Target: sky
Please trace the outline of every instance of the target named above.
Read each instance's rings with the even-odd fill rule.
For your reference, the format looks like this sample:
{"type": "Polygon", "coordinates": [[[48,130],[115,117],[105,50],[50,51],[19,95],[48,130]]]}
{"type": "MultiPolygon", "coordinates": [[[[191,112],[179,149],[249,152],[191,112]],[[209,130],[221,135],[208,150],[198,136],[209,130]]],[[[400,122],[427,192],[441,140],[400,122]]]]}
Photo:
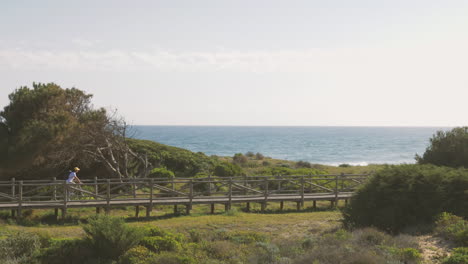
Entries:
{"type": "Polygon", "coordinates": [[[466,101],[468,97],[468,0],[391,0],[278,1],[270,0],[125,1],[113,0],[49,1],[0,0],[0,108],[8,104],[8,95],[21,86],[30,86],[34,82],[54,82],[65,88],[75,87],[92,94],[94,106],[118,110],[128,123],[136,125],[214,125],[279,126],[455,126],[468,125],[466,101]]]}

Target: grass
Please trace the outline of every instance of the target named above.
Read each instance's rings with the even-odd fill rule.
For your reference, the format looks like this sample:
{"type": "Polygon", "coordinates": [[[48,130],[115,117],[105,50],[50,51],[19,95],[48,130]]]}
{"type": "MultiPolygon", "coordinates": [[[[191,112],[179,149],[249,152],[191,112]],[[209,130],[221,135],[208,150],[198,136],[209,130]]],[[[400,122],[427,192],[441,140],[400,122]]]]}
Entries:
{"type": "MultiPolygon", "coordinates": [[[[341,215],[339,211],[319,211],[285,212],[281,213],[273,211],[269,213],[246,213],[239,210],[234,214],[229,214],[219,213],[212,215],[207,215],[203,213],[206,209],[194,207],[196,213],[189,215],[180,215],[156,216],[149,219],[142,218],[138,219],[131,217],[126,218],[130,225],[135,226],[156,226],[177,232],[188,234],[190,230],[194,229],[207,232],[221,229],[247,231],[256,231],[265,233],[275,237],[292,237],[296,236],[300,237],[315,233],[333,229],[339,227],[341,223],[341,215]],[[294,230],[293,234],[290,230],[294,230]]],[[[0,224],[1,232],[6,232],[22,230],[33,232],[44,232],[55,238],[76,238],[84,235],[81,227],[76,223],[29,226],[23,226],[15,224],[5,224],[0,224]]],[[[130,210],[112,210],[110,215],[126,217],[133,212],[130,210]]],[[[87,210],[80,210],[81,215],[83,221],[95,211],[87,210]]]]}

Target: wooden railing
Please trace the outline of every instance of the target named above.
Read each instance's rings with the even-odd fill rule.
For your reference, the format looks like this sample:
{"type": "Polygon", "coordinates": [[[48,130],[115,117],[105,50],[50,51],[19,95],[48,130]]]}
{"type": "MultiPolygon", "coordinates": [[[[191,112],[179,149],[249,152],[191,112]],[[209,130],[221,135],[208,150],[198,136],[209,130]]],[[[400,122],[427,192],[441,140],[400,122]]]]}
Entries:
{"type": "Polygon", "coordinates": [[[193,204],[209,204],[220,203],[225,204],[227,209],[234,203],[245,202],[259,202],[263,204],[270,202],[295,201],[303,205],[305,200],[328,200],[336,203],[339,199],[347,200],[358,187],[368,179],[369,175],[365,174],[336,174],[334,175],[275,176],[235,177],[177,178],[171,179],[140,178],[134,179],[102,179],[82,180],[82,184],[67,184],[65,180],[44,180],[0,181],[0,209],[8,209],[17,210],[19,217],[23,208],[58,208],[65,209],[69,207],[103,207],[109,210],[112,205],[143,205],[150,211],[154,204],[186,205],[189,211],[193,204]]]}

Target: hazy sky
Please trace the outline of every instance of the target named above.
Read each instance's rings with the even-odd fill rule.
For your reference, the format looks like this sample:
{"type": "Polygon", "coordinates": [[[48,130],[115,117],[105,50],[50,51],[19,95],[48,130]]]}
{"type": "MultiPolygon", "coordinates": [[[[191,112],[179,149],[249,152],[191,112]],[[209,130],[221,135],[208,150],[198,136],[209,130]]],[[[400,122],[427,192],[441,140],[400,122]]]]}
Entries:
{"type": "Polygon", "coordinates": [[[65,87],[75,87],[94,94],[94,105],[115,108],[132,124],[161,125],[368,125],[445,126],[468,125],[468,1],[414,0],[271,1],[174,0],[162,1],[42,1],[0,0],[0,108],[8,103],[7,95],[16,88],[36,82],[54,82],[65,87]]]}

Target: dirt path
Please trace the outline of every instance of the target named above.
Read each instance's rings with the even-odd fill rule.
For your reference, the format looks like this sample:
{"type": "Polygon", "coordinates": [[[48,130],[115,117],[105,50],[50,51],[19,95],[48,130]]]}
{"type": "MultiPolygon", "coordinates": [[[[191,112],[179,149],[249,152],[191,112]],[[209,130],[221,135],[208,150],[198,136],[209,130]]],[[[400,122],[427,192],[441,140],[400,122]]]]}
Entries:
{"type": "Polygon", "coordinates": [[[442,259],[448,255],[450,247],[451,247],[450,243],[438,237],[428,235],[424,236],[418,236],[419,245],[422,250],[423,262],[425,264],[436,264],[441,263],[441,259],[442,259]]]}

